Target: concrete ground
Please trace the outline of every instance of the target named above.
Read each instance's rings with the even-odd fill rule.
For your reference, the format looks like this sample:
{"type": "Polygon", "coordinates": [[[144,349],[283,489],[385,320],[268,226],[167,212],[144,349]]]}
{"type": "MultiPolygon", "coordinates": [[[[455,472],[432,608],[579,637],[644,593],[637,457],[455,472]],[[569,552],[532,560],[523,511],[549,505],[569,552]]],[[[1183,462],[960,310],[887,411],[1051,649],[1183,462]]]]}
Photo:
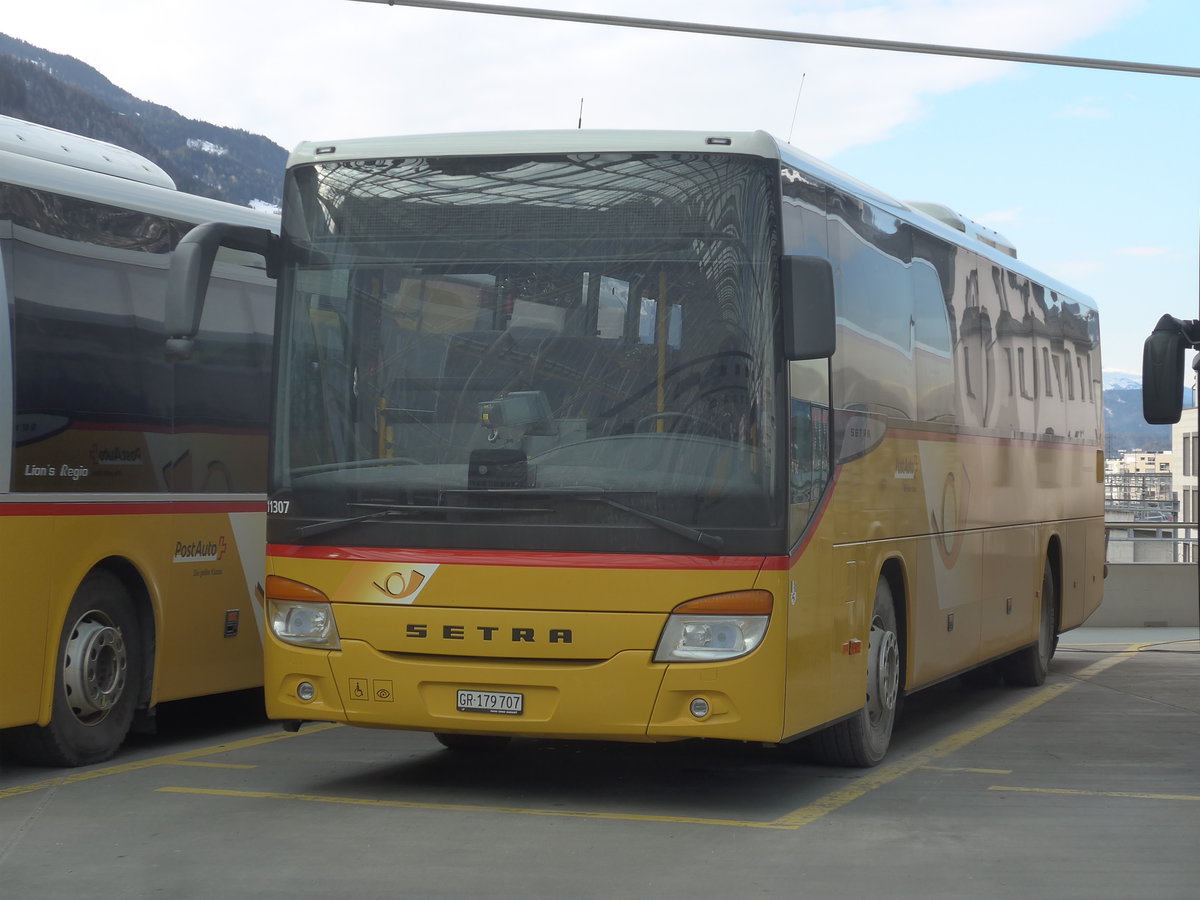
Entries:
{"type": "Polygon", "coordinates": [[[518,742],[504,752],[476,755],[445,751],[428,735],[314,725],[290,736],[266,721],[243,696],[164,707],[159,735],[134,738],[115,761],[68,772],[0,765],[0,896],[5,898],[152,897],[297,897],[680,898],[712,897],[1049,898],[1192,898],[1200,895],[1200,649],[1196,629],[1092,629],[1065,634],[1045,685],[1039,688],[972,687],[955,680],[909,698],[887,762],[867,771],[804,765],[778,749],[724,744],[631,745],[518,742]]]}

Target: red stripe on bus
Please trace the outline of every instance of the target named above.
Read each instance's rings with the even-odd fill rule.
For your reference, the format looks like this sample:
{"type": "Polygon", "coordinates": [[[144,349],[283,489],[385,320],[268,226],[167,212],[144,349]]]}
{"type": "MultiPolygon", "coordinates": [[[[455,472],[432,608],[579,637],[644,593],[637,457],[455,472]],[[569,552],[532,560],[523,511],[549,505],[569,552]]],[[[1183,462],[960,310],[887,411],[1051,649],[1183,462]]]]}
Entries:
{"type": "Polygon", "coordinates": [[[0,503],[0,516],[25,517],[71,516],[184,515],[239,513],[265,513],[266,508],[265,501],[142,501],[60,502],[56,501],[38,502],[12,502],[0,503]]]}
{"type": "Polygon", "coordinates": [[[786,569],[788,557],[736,556],[679,556],[675,555],[530,551],[380,548],[360,547],[306,546],[279,544],[269,544],[267,550],[268,556],[295,559],[334,560],[369,562],[425,563],[460,565],[624,569],[751,570],[770,569],[786,569]]]}

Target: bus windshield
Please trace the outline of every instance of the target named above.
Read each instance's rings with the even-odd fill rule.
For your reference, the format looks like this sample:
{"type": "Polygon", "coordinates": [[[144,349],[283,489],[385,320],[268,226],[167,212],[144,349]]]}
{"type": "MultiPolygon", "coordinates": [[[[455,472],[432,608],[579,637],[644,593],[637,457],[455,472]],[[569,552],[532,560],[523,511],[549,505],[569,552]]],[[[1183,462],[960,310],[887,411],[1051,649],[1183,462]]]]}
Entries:
{"type": "Polygon", "coordinates": [[[616,552],[765,552],[784,542],[783,466],[777,442],[779,354],[772,326],[778,313],[778,174],[763,160],[724,154],[622,154],[397,158],[331,162],[289,172],[272,492],[290,505],[282,539],[353,541],[359,545],[609,550],[616,552]]]}

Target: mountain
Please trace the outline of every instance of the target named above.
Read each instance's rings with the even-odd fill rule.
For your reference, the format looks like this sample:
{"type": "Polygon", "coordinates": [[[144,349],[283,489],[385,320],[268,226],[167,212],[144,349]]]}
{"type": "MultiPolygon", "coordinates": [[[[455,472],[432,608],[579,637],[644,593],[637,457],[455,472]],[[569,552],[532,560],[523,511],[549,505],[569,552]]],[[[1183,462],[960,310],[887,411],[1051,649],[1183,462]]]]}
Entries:
{"type": "MultiPolygon", "coordinates": [[[[1152,451],[1171,449],[1171,426],[1155,426],[1147,424],[1142,416],[1141,376],[1120,372],[1103,372],[1105,427],[1105,451],[1110,455],[1133,449],[1152,451]]],[[[1187,387],[1184,391],[1184,407],[1196,404],[1193,390],[1187,387]]]]}
{"type": "Polygon", "coordinates": [[[1107,455],[1114,455],[1127,450],[1140,449],[1150,451],[1171,449],[1171,425],[1148,425],[1142,417],[1142,396],[1140,386],[1130,389],[1104,390],[1105,450],[1107,455]]]}
{"type": "Polygon", "coordinates": [[[1104,391],[1125,390],[1141,390],[1141,379],[1140,375],[1119,371],[1104,371],[1102,375],[1102,383],[1104,391]]]}
{"type": "Polygon", "coordinates": [[[112,143],[141,154],[163,168],[174,179],[179,190],[246,206],[279,206],[287,150],[262,136],[186,118],[166,107],[139,99],[113,84],[92,67],[72,57],[46,51],[0,33],[0,114],[17,118],[112,143]]]}

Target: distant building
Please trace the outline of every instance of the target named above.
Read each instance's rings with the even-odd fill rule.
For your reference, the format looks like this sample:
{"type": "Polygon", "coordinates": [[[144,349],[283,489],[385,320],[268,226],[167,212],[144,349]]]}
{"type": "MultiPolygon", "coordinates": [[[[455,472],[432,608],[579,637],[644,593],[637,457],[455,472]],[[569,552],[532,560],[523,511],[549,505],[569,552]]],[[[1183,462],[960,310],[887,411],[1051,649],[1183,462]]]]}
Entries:
{"type": "Polygon", "coordinates": [[[1111,508],[1115,505],[1131,508],[1143,507],[1160,513],[1165,510],[1174,519],[1176,495],[1173,484],[1172,451],[1154,451],[1132,450],[1118,456],[1105,459],[1105,491],[1106,507],[1111,508]]]}
{"type": "MultiPolygon", "coordinates": [[[[1172,475],[1172,490],[1180,500],[1180,522],[1185,523],[1196,523],[1200,513],[1200,431],[1197,406],[1192,406],[1183,410],[1180,422],[1172,426],[1172,452],[1179,463],[1172,475]]],[[[1179,560],[1185,562],[1197,561],[1197,536],[1200,529],[1188,528],[1180,531],[1179,536],[1185,539],[1181,544],[1179,560]]],[[[1191,397],[1197,397],[1194,389],[1191,397]]]]}
{"type": "Polygon", "coordinates": [[[1157,474],[1170,473],[1172,469],[1172,462],[1175,457],[1174,451],[1146,451],[1138,449],[1125,452],[1119,456],[1106,458],[1106,474],[1157,474]]]}
{"type": "Polygon", "coordinates": [[[1172,461],[1174,454],[1170,451],[1149,451],[1138,449],[1105,459],[1105,519],[1109,524],[1130,523],[1126,529],[1109,529],[1110,541],[1107,556],[1109,562],[1167,563],[1177,561],[1179,549],[1173,539],[1175,535],[1173,528],[1165,528],[1177,520],[1178,498],[1173,482],[1172,461]]]}

